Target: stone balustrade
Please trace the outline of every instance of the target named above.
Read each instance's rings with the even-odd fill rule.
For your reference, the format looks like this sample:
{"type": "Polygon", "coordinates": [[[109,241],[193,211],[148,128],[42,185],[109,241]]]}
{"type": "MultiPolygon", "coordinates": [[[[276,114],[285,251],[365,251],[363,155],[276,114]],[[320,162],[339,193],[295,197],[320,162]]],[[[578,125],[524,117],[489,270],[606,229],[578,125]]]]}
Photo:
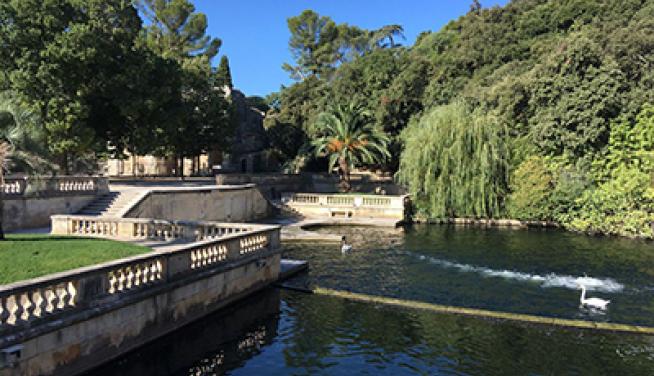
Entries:
{"type": "Polygon", "coordinates": [[[396,219],[400,221],[405,219],[408,196],[353,195],[333,194],[294,193],[282,195],[282,202],[286,205],[306,216],[313,217],[322,217],[326,216],[333,217],[343,216],[348,218],[353,217],[387,218],[396,219]]]}
{"type": "Polygon", "coordinates": [[[32,177],[21,177],[15,178],[9,177],[5,178],[5,183],[0,187],[6,199],[36,196],[39,197],[50,197],[74,195],[93,195],[109,191],[107,178],[101,177],[71,176],[41,177],[36,176],[32,177]]]}
{"type": "Polygon", "coordinates": [[[264,225],[199,221],[175,221],[133,218],[113,218],[89,216],[67,215],[51,215],[52,235],[84,236],[116,239],[130,241],[146,240],[163,241],[183,240],[194,241],[217,239],[229,235],[242,233],[268,227],[264,225]]]}
{"type": "Polygon", "coordinates": [[[59,218],[66,226],[67,234],[71,235],[120,237],[126,230],[132,237],[147,236],[158,231],[167,232],[169,236],[183,236],[192,231],[196,237],[199,233],[201,240],[177,247],[173,250],[163,250],[7,285],[0,286],[0,348],[17,340],[10,335],[39,324],[58,325],[61,318],[72,312],[82,311],[89,308],[97,310],[106,302],[123,302],[126,296],[143,293],[157,286],[165,285],[207,270],[262,257],[280,251],[279,226],[202,223],[172,224],[170,228],[158,223],[143,227],[146,222],[115,220],[90,220],[77,217],[59,218]],[[140,234],[135,231],[145,228],[140,234]]]}

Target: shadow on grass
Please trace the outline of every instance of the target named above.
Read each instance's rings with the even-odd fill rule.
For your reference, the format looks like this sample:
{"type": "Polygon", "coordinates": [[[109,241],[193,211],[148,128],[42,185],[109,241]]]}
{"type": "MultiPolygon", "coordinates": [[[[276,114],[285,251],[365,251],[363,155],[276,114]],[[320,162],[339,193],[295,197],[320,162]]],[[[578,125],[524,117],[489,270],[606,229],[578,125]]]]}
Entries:
{"type": "Polygon", "coordinates": [[[0,242],[4,241],[15,242],[24,242],[47,241],[49,242],[54,241],[67,241],[74,240],[97,241],[108,241],[105,239],[94,238],[82,237],[77,237],[55,236],[51,236],[53,237],[48,236],[20,237],[15,237],[9,236],[0,242]]]}

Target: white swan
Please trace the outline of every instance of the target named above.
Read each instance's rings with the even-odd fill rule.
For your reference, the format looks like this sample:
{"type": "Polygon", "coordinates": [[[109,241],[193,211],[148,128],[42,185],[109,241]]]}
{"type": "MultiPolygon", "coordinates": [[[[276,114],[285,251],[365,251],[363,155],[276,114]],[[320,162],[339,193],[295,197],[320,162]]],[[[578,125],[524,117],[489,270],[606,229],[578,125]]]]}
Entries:
{"type": "Polygon", "coordinates": [[[342,236],[341,243],[341,251],[342,253],[346,253],[352,250],[352,246],[351,244],[347,244],[346,237],[344,236],[342,236]]]}
{"type": "Polygon", "coordinates": [[[607,306],[611,301],[599,298],[592,297],[592,298],[585,298],[586,293],[586,289],[585,285],[581,284],[580,286],[582,291],[580,298],[580,305],[603,310],[605,310],[607,306]]]}

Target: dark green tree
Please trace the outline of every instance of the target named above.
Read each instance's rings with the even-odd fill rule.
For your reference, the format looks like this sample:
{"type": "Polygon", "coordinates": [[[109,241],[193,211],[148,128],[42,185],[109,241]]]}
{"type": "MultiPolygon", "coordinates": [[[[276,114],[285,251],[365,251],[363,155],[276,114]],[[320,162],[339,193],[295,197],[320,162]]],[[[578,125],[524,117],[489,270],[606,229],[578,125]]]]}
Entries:
{"type": "MultiPolygon", "coordinates": [[[[3,71],[5,88],[13,90],[20,98],[37,112],[46,131],[48,146],[58,159],[63,171],[69,173],[71,160],[91,150],[98,137],[97,128],[115,127],[114,132],[119,133],[123,123],[105,124],[90,124],[89,114],[103,111],[94,98],[115,98],[118,89],[115,84],[131,74],[133,66],[126,64],[126,58],[133,53],[134,43],[141,27],[141,22],[136,10],[128,0],[91,0],[84,2],[68,0],[27,1],[10,0],[0,3],[0,45],[6,46],[0,54],[0,71],[3,71]]],[[[130,91],[122,91],[120,95],[130,97],[130,91]]]]}
{"type": "Polygon", "coordinates": [[[321,16],[310,10],[306,10],[298,16],[289,18],[287,22],[291,36],[289,41],[289,45],[292,55],[296,62],[295,66],[285,63],[283,68],[290,73],[293,78],[299,79],[303,79],[310,75],[318,75],[328,73],[332,69],[337,57],[339,31],[337,26],[332,19],[326,16],[321,16]]]}
{"type": "Polygon", "coordinates": [[[168,126],[164,133],[165,141],[161,153],[174,155],[178,163],[176,170],[179,176],[183,175],[183,158],[194,157],[215,148],[224,143],[231,134],[233,126],[230,107],[221,88],[215,86],[215,78],[210,64],[213,57],[217,55],[221,41],[206,35],[207,19],[204,14],[195,12],[195,7],[187,0],[144,0],[139,3],[142,11],[151,22],[144,32],[145,44],[161,57],[176,62],[180,73],[180,94],[179,107],[170,109],[171,113],[179,115],[168,126]]]}
{"type": "Polygon", "coordinates": [[[187,0],[138,0],[139,9],[150,22],[146,29],[148,46],[162,57],[176,60],[187,59],[191,57],[206,57],[209,61],[217,54],[222,43],[220,39],[211,37],[205,33],[209,22],[205,14],[196,12],[193,4],[187,0]]]}
{"type": "Polygon", "coordinates": [[[214,82],[216,86],[221,88],[223,87],[227,87],[231,89],[233,88],[233,84],[229,62],[227,55],[223,55],[220,60],[219,65],[214,74],[214,82]]]}

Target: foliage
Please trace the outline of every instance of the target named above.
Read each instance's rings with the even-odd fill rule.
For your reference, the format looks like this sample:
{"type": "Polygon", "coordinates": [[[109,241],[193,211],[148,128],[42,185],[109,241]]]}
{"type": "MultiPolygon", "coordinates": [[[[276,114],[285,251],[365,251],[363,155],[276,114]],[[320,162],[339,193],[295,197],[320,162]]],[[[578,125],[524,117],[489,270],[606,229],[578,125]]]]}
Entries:
{"type": "Polygon", "coordinates": [[[216,55],[222,43],[220,39],[206,35],[206,29],[208,25],[207,17],[202,13],[197,13],[193,4],[187,0],[138,0],[139,9],[151,23],[145,29],[146,34],[150,36],[147,40],[147,45],[160,56],[175,60],[186,59],[190,57],[205,58],[210,61],[216,55]]]}
{"type": "Polygon", "coordinates": [[[37,115],[32,109],[16,101],[12,92],[1,92],[0,97],[0,140],[6,144],[7,158],[2,159],[3,168],[1,173],[12,172],[24,172],[28,173],[52,171],[54,166],[48,161],[49,155],[48,151],[44,146],[45,136],[37,115]]]}
{"type": "Polygon", "coordinates": [[[227,55],[223,55],[220,60],[219,66],[215,71],[213,79],[214,81],[214,85],[221,88],[226,86],[231,89],[233,88],[233,84],[229,62],[227,55]]]}
{"type": "Polygon", "coordinates": [[[507,207],[508,214],[513,218],[520,219],[533,219],[535,218],[552,220],[550,204],[551,200],[551,192],[554,187],[554,178],[550,170],[542,157],[534,156],[525,160],[512,174],[510,188],[511,193],[508,200],[507,207]]]}
{"type": "Polygon", "coordinates": [[[388,138],[379,128],[375,127],[368,112],[362,108],[360,104],[353,103],[347,106],[337,105],[331,105],[329,112],[323,112],[318,116],[315,127],[319,136],[312,140],[312,145],[315,149],[316,156],[329,157],[328,169],[330,173],[335,167],[339,168],[342,183],[344,190],[349,191],[351,187],[350,182],[350,172],[352,168],[381,162],[390,155],[387,149],[388,138]]]}
{"type": "MultiPolygon", "coordinates": [[[[111,112],[114,100],[129,97],[119,85],[134,78],[134,66],[129,64],[140,61],[131,57],[138,51],[133,46],[142,24],[137,13],[129,0],[91,0],[84,2],[69,0],[25,1],[11,0],[0,3],[0,44],[12,48],[2,48],[14,52],[0,54],[0,70],[5,72],[5,89],[11,89],[37,112],[46,130],[50,150],[58,156],[65,173],[69,170],[69,160],[92,147],[96,136],[95,128],[88,123],[90,114],[111,112]],[[120,98],[115,95],[119,92],[125,96],[120,98]],[[109,102],[109,106],[97,104],[109,102]]],[[[96,126],[120,132],[121,123],[104,123],[96,126]]],[[[106,116],[113,121],[116,116],[106,116]]],[[[98,114],[95,119],[104,119],[98,114]]]]}
{"type": "Polygon", "coordinates": [[[399,181],[407,185],[427,215],[434,217],[470,216],[475,217],[493,217],[501,214],[504,196],[507,190],[510,154],[506,140],[507,136],[507,128],[497,116],[477,110],[473,112],[465,103],[458,101],[448,105],[434,108],[409,126],[403,133],[404,146],[398,174],[399,181]]]}
{"type": "Polygon", "coordinates": [[[218,52],[221,40],[206,35],[207,21],[205,14],[195,12],[194,6],[187,0],[168,0],[164,1],[144,0],[140,3],[141,10],[151,22],[143,31],[145,44],[160,57],[175,62],[178,68],[180,88],[180,98],[169,111],[175,116],[169,120],[163,134],[164,140],[159,150],[160,154],[173,154],[178,160],[177,173],[183,175],[183,157],[191,157],[210,151],[226,141],[233,131],[232,109],[226,98],[221,86],[231,86],[231,77],[227,60],[222,58],[220,68],[213,74],[210,64],[211,60],[218,52]]]}
{"type": "Polygon", "coordinates": [[[651,175],[638,169],[621,166],[614,171],[612,179],[602,184],[594,190],[587,190],[578,201],[579,208],[570,216],[569,221],[564,223],[567,227],[579,231],[617,235],[644,237],[650,238],[654,237],[654,229],[652,225],[654,221],[654,189],[651,175]]]}

